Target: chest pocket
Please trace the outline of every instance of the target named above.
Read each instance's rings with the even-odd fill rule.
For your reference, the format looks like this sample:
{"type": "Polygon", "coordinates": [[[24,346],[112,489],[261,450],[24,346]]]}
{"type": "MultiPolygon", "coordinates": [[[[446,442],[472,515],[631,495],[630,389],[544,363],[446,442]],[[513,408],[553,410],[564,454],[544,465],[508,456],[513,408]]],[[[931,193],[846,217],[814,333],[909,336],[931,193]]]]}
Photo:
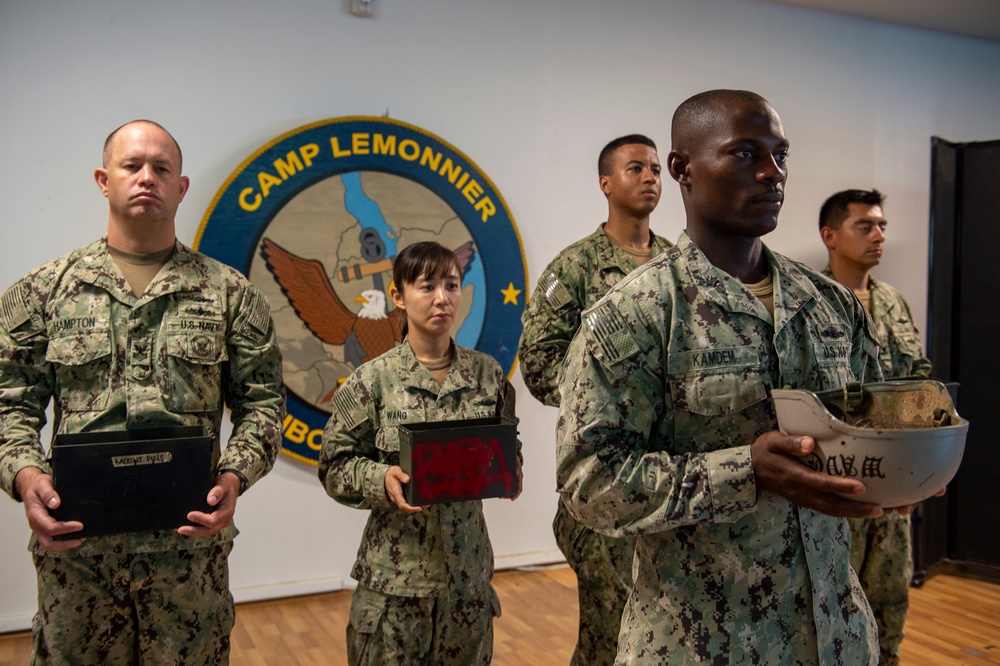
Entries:
{"type": "Polygon", "coordinates": [[[167,379],[167,394],[164,399],[174,412],[204,412],[222,408],[222,376],[223,364],[228,358],[225,345],[226,322],[220,318],[175,317],[166,320],[167,379]]]}
{"type": "Polygon", "coordinates": [[[904,318],[896,318],[888,322],[885,328],[880,327],[879,333],[883,351],[888,351],[891,355],[893,351],[904,356],[917,357],[922,356],[923,350],[918,334],[910,321],[904,318]]]}
{"type": "Polygon", "coordinates": [[[816,361],[818,370],[819,390],[839,388],[855,380],[851,371],[851,359],[852,347],[849,342],[814,342],[813,351],[816,361]]]}
{"type": "Polygon", "coordinates": [[[668,357],[668,373],[672,398],[677,409],[708,417],[714,417],[740,411],[767,398],[767,378],[758,348],[753,346],[739,347],[717,348],[672,353],[668,357]]]}
{"type": "Polygon", "coordinates": [[[110,329],[106,322],[99,322],[94,328],[50,338],[46,353],[46,360],[54,366],[57,378],[58,400],[62,409],[67,412],[101,411],[108,405],[112,382],[112,349],[110,329]]]}

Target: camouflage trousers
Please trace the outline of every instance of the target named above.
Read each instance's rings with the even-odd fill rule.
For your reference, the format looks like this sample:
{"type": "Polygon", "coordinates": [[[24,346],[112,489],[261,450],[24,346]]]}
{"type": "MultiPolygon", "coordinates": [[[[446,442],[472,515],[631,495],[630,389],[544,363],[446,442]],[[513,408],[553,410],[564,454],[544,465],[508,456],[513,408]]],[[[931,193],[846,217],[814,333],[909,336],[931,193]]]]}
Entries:
{"type": "Polygon", "coordinates": [[[879,636],[880,662],[881,666],[894,666],[899,663],[900,644],[904,634],[904,624],[908,608],[908,594],[913,571],[911,544],[910,515],[902,515],[895,511],[887,511],[883,516],[872,519],[849,519],[851,534],[851,565],[855,570],[870,604],[877,623],[879,636]]]}
{"type": "Polygon", "coordinates": [[[635,550],[635,538],[615,539],[595,532],[577,522],[560,501],[553,524],[553,530],[558,546],[576,575],[578,584],[579,618],[578,640],[571,661],[571,666],[608,666],[614,663],[618,649],[618,638],[622,614],[632,589],[632,566],[635,550]]]}
{"type": "Polygon", "coordinates": [[[446,594],[439,597],[407,597],[385,594],[360,585],[353,594],[347,633],[348,665],[353,666],[463,666],[490,665],[493,652],[493,618],[501,616],[499,600],[491,585],[487,594],[479,598],[461,598],[446,594]]]}
{"type": "Polygon", "coordinates": [[[208,548],[140,554],[112,554],[82,557],[70,554],[34,554],[38,585],[38,610],[33,620],[33,666],[176,664],[212,666],[229,663],[230,635],[236,614],[229,589],[228,556],[233,544],[228,543],[208,548]]]}

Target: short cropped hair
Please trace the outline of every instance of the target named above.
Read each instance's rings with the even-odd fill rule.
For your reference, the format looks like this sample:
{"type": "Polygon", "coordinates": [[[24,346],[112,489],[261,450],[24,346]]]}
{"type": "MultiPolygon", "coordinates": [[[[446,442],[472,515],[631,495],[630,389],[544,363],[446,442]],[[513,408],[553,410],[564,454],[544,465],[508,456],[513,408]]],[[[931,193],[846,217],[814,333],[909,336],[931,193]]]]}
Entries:
{"type": "Polygon", "coordinates": [[[679,105],[672,116],[671,127],[671,139],[673,149],[687,149],[689,142],[700,138],[703,134],[718,119],[718,108],[734,102],[749,102],[769,106],[769,102],[759,94],[744,90],[717,89],[702,92],[690,97],[679,105]]]}
{"type": "Polygon", "coordinates": [[[180,146],[174,137],[160,124],[150,120],[144,119],[137,119],[128,122],[118,127],[109,134],[104,142],[102,164],[104,168],[108,167],[111,156],[113,139],[120,131],[129,126],[135,124],[146,124],[154,126],[166,133],[170,138],[177,150],[179,159],[178,169],[182,172],[182,166],[183,158],[180,146]]]}
{"type": "Polygon", "coordinates": [[[849,189],[837,193],[831,196],[822,204],[819,215],[819,228],[829,227],[835,230],[839,229],[848,217],[850,204],[864,204],[869,206],[882,205],[885,200],[885,195],[876,189],[869,190],[849,189]]]}
{"type": "Polygon", "coordinates": [[[614,164],[614,154],[617,149],[626,145],[638,144],[647,146],[657,150],[656,144],[649,138],[640,134],[630,134],[615,139],[610,142],[604,147],[600,153],[598,161],[598,172],[600,176],[606,176],[611,175],[614,164]]]}

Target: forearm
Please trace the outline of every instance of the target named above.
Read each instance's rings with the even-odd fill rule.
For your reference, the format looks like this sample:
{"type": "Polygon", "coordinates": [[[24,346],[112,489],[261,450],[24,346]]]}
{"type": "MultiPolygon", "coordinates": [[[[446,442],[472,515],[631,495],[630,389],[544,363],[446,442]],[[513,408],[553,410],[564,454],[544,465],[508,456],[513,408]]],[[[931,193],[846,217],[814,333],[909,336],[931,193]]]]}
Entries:
{"type": "Polygon", "coordinates": [[[325,444],[320,458],[319,477],[328,495],[340,503],[353,508],[366,509],[391,507],[392,503],[386,494],[385,477],[391,465],[357,454],[349,443],[342,440],[328,450],[325,444]]]}
{"type": "Polygon", "coordinates": [[[756,493],[749,445],[702,453],[672,455],[666,451],[647,451],[640,442],[640,433],[604,426],[576,427],[576,436],[567,436],[561,425],[557,453],[558,488],[566,505],[578,520],[599,532],[615,536],[651,533],[707,521],[730,522],[753,510],[756,503],[756,493]]]}
{"type": "Polygon", "coordinates": [[[20,499],[14,484],[14,478],[18,472],[27,467],[36,467],[50,474],[50,469],[40,441],[40,433],[46,422],[45,412],[49,399],[51,382],[43,367],[11,362],[16,349],[8,340],[0,342],[5,347],[0,365],[0,487],[14,499],[20,499]]]}
{"type": "Polygon", "coordinates": [[[558,383],[559,375],[569,341],[548,341],[542,343],[528,346],[523,349],[519,358],[519,366],[522,377],[531,395],[545,405],[558,407],[560,400],[560,396],[558,383]]]}

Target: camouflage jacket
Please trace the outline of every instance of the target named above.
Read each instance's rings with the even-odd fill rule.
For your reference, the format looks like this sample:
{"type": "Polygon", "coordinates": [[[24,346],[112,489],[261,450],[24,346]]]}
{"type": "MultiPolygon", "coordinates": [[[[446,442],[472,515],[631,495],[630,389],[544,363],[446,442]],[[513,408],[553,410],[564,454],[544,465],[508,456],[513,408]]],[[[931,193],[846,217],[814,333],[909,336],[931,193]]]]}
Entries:
{"type": "Polygon", "coordinates": [[[623,621],[623,637],[658,657],[636,663],[827,664],[865,664],[877,658],[876,629],[864,595],[848,563],[849,535],[846,521],[796,507],[778,495],[756,489],[749,447],[760,434],[778,429],[769,389],[787,386],[817,390],[880,377],[873,331],[860,303],[847,289],[798,263],[764,249],[774,280],[774,316],[738,281],[715,267],[684,233],[678,244],[629,276],[583,316],[585,324],[569,349],[561,385],[563,400],[558,421],[557,484],[568,507],[584,524],[607,534],[637,534],[635,588],[623,621]]]}
{"type": "MultiPolygon", "coordinates": [[[[39,439],[49,401],[54,400],[53,434],[75,433],[151,427],[200,425],[215,436],[215,470],[235,470],[251,485],[270,470],[280,448],[284,407],[281,362],[268,304],[255,287],[235,270],[177,243],[174,253],[141,297],[135,298],[103,239],[38,267],[11,287],[0,300],[0,486],[17,500],[13,477],[23,468],[31,465],[52,473],[39,439]],[[219,442],[224,403],[232,410],[233,433],[223,451],[219,442]]],[[[71,553],[146,552],[199,547],[205,543],[169,531],[90,538],[71,553]]],[[[211,539],[220,542],[232,540],[237,530],[231,525],[211,539]]]]}
{"type": "Polygon", "coordinates": [[[455,345],[454,361],[441,387],[416,359],[407,341],[356,369],[334,395],[332,413],[324,432],[318,474],[329,495],[346,506],[371,510],[351,575],[362,585],[387,594],[415,597],[435,596],[446,590],[473,596],[487,594],[493,573],[493,554],[480,501],[434,504],[411,516],[398,509],[387,496],[384,483],[388,467],[399,464],[400,424],[501,416],[515,422],[515,392],[496,361],[483,353],[455,345]]]}
{"type": "MultiPolygon", "coordinates": [[[[519,366],[522,377],[532,395],[545,404],[551,406],[559,406],[558,377],[567,348],[580,326],[581,312],[591,306],[624,277],[636,268],[636,264],[626,252],[612,244],[601,224],[594,233],[564,249],[545,269],[532,297],[526,305],[522,317],[523,330],[519,350],[519,366]]],[[[650,232],[654,256],[671,246],[670,242],[650,232]]]]}
{"type": "MultiPolygon", "coordinates": [[[[929,377],[931,372],[931,362],[924,355],[919,333],[914,321],[909,305],[900,292],[893,286],[869,276],[869,288],[871,296],[871,314],[880,343],[880,362],[883,374],[886,378],[916,376],[929,377]]],[[[834,277],[828,265],[822,273],[832,278],[834,277]]]]}

